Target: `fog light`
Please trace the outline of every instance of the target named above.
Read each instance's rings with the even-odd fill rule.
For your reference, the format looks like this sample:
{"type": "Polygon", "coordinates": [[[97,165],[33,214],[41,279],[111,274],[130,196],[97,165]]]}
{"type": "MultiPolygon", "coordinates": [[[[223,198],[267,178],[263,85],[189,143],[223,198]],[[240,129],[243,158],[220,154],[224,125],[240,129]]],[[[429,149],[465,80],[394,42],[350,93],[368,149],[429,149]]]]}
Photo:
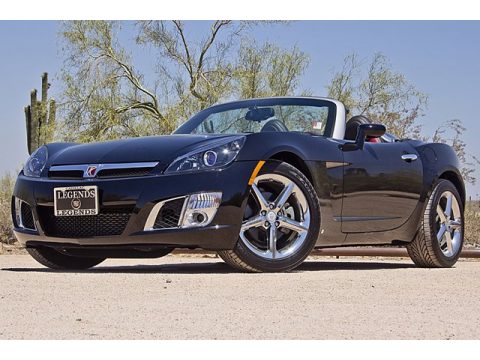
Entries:
{"type": "Polygon", "coordinates": [[[222,194],[221,192],[211,192],[209,193],[201,193],[190,195],[188,199],[181,227],[195,227],[208,225],[213,219],[221,202],[222,194]]]}
{"type": "Polygon", "coordinates": [[[189,214],[186,220],[187,220],[189,226],[200,226],[208,222],[208,217],[205,213],[196,211],[194,211],[189,214]]]}

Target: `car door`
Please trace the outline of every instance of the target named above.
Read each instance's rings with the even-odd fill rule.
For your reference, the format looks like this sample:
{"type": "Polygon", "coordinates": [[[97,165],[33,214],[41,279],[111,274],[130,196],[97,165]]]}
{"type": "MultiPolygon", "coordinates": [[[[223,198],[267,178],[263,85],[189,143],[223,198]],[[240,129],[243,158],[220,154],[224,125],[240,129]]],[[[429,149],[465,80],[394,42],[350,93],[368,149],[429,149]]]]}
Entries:
{"type": "Polygon", "coordinates": [[[344,151],[344,188],[341,221],[342,221],[342,232],[348,233],[353,232],[367,232],[384,231],[397,228],[407,221],[418,203],[422,188],[423,176],[423,169],[420,157],[416,150],[408,141],[391,143],[365,143],[364,148],[350,151],[344,151]]]}

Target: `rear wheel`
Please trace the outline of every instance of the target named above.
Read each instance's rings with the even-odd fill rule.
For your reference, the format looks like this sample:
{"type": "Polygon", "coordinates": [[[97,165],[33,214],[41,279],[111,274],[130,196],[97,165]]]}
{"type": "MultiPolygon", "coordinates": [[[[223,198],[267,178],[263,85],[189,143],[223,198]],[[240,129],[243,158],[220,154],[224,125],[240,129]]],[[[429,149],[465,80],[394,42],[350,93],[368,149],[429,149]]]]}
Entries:
{"type": "Polygon", "coordinates": [[[64,254],[55,249],[47,247],[39,247],[35,248],[27,248],[27,250],[34,259],[41,264],[52,269],[59,270],[80,270],[87,269],[99,264],[105,260],[105,258],[79,257],[64,254]]]}
{"type": "Polygon", "coordinates": [[[288,271],[300,265],[309,254],[316,242],[318,235],[320,223],[320,212],[318,199],[315,190],[307,178],[297,169],[289,164],[273,161],[265,164],[260,175],[256,177],[252,186],[245,211],[238,242],[233,250],[219,251],[219,256],[228,264],[243,271],[258,272],[267,272],[288,271]]]}
{"type": "Polygon", "coordinates": [[[421,226],[414,240],[407,245],[407,250],[412,260],[417,266],[424,267],[450,267],[454,265],[458,259],[463,245],[464,235],[464,211],[462,201],[460,196],[454,185],[449,180],[440,180],[436,186],[430,197],[423,217],[421,226]]]}

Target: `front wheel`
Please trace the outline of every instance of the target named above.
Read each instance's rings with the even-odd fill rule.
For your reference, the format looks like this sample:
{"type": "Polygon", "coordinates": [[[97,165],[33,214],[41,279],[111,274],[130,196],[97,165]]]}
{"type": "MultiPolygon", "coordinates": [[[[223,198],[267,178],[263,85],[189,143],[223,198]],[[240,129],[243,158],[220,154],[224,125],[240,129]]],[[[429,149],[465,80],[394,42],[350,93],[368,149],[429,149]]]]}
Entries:
{"type": "Polygon", "coordinates": [[[464,239],[464,210],[461,198],[455,186],[449,180],[440,180],[437,184],[429,199],[424,214],[420,228],[414,240],[407,245],[407,251],[412,260],[417,266],[424,267],[450,267],[454,265],[459,258],[464,239]]]}
{"type": "Polygon", "coordinates": [[[38,247],[36,248],[27,248],[28,253],[38,262],[43,265],[52,269],[59,270],[81,270],[90,268],[101,263],[105,258],[82,257],[66,255],[55,249],[47,247],[38,247]]]}
{"type": "Polygon", "coordinates": [[[238,240],[234,249],[219,251],[219,255],[226,263],[242,271],[257,272],[276,272],[292,270],[303,262],[315,245],[318,236],[320,225],[320,210],[318,198],[313,187],[304,174],[294,167],[286,163],[274,161],[266,163],[252,185],[245,212],[238,240]]]}

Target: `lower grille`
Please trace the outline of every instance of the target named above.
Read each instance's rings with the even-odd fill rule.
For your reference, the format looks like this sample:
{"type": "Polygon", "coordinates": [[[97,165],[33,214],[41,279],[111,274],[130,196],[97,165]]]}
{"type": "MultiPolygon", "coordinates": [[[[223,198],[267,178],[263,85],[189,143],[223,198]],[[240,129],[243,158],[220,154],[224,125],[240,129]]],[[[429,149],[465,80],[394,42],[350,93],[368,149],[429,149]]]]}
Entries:
{"type": "Polygon", "coordinates": [[[165,202],[159,212],[156,218],[153,228],[156,229],[170,228],[174,228],[178,227],[184,203],[186,199],[185,197],[165,202]]]}
{"type": "Polygon", "coordinates": [[[152,170],[151,168],[134,168],[130,169],[107,169],[99,171],[97,177],[100,178],[105,178],[126,177],[132,177],[145,176],[150,174],[152,170]]]}
{"type": "Polygon", "coordinates": [[[51,236],[69,238],[79,238],[99,236],[108,236],[121,235],[124,231],[132,213],[134,207],[122,208],[101,208],[99,215],[89,216],[69,216],[55,217],[53,207],[45,206],[39,206],[38,209],[40,223],[47,236],[51,236]]]}
{"type": "Polygon", "coordinates": [[[66,171],[68,170],[62,171],[51,171],[51,169],[48,173],[49,178],[62,179],[83,179],[83,175],[85,173],[81,170],[76,170],[66,171]]]}

